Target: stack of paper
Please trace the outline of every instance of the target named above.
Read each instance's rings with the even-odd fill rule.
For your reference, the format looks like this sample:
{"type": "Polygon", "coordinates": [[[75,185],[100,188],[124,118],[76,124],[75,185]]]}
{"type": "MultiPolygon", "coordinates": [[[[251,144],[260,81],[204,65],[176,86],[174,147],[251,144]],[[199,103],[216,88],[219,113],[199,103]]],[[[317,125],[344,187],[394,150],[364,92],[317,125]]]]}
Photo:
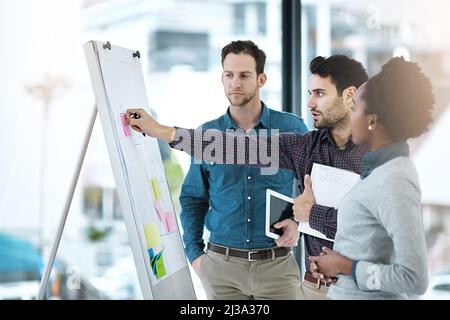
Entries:
{"type": "MultiPolygon", "coordinates": [[[[341,200],[360,179],[359,175],[351,171],[314,163],[311,174],[312,188],[314,195],[317,204],[328,207],[337,208],[341,200]]],[[[333,242],[334,240],[327,238],[323,233],[311,228],[308,222],[301,222],[298,229],[300,232],[333,242]]]]}
{"type": "Polygon", "coordinates": [[[325,206],[337,208],[341,200],[360,179],[359,175],[351,171],[314,163],[311,174],[312,188],[317,204],[325,206]]]}

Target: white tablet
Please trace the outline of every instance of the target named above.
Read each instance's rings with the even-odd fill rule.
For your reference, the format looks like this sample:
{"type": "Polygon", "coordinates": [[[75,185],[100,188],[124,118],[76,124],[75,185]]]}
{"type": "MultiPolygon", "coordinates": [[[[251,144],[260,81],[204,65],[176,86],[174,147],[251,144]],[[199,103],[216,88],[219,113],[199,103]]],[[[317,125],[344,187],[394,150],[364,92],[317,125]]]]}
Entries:
{"type": "Polygon", "coordinates": [[[286,217],[292,216],[292,211],[293,199],[289,197],[277,192],[267,188],[266,195],[266,209],[265,232],[266,236],[274,239],[278,239],[282,235],[283,231],[282,229],[277,229],[273,227],[274,224],[282,220],[286,217]],[[290,213],[286,212],[287,209],[290,213]]]}

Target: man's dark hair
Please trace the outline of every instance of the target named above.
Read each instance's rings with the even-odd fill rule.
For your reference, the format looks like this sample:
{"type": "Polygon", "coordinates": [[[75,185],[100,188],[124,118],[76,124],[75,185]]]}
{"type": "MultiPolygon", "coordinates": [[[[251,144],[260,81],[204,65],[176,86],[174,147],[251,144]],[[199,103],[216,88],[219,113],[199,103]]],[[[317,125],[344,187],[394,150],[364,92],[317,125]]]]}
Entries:
{"type": "Polygon", "coordinates": [[[368,80],[367,72],[361,63],[344,55],[337,54],[327,58],[320,56],[313,59],[310,64],[310,72],[324,78],[330,76],[332,81],[335,85],[339,96],[341,96],[344,90],[352,85],[357,88],[368,80]]]}
{"type": "Polygon", "coordinates": [[[264,73],[264,69],[266,58],[265,52],[258,48],[258,46],[249,40],[243,41],[239,40],[237,41],[233,41],[227,45],[222,49],[221,57],[222,67],[226,56],[230,53],[237,54],[243,53],[251,56],[255,59],[256,63],[256,69],[257,75],[264,73]]]}
{"type": "Polygon", "coordinates": [[[361,97],[366,103],[366,114],[376,114],[378,122],[383,125],[389,135],[395,139],[404,139],[417,137],[426,131],[432,120],[432,114],[435,101],[432,91],[432,86],[431,82],[417,63],[409,62],[405,61],[403,57],[397,57],[392,59],[383,66],[381,71],[367,82],[365,89],[361,97]]]}

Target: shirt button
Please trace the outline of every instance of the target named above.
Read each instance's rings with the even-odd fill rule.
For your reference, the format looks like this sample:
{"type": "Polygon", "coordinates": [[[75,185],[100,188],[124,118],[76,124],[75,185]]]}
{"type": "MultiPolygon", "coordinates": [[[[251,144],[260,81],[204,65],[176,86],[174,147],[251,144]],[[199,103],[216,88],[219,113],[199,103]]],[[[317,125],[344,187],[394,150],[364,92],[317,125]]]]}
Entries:
{"type": "Polygon", "coordinates": [[[248,239],[246,240],[247,244],[250,240],[248,239]]]}
{"type": "Polygon", "coordinates": [[[250,200],[251,200],[251,196],[248,196],[247,199],[250,200]]]}
{"type": "Polygon", "coordinates": [[[246,220],[249,222],[252,220],[250,219],[246,220]]]}
{"type": "Polygon", "coordinates": [[[251,178],[251,176],[246,177],[250,180],[251,178]]]}

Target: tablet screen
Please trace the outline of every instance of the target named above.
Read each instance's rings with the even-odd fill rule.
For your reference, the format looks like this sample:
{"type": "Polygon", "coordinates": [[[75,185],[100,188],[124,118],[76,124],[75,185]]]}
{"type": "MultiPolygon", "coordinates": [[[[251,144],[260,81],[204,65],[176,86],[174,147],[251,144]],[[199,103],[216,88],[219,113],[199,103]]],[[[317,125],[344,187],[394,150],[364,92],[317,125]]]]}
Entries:
{"type": "Polygon", "coordinates": [[[292,210],[293,204],[277,197],[272,194],[270,197],[270,231],[281,236],[283,232],[282,229],[277,229],[272,226],[278,222],[288,218],[292,216],[292,210]]]}

